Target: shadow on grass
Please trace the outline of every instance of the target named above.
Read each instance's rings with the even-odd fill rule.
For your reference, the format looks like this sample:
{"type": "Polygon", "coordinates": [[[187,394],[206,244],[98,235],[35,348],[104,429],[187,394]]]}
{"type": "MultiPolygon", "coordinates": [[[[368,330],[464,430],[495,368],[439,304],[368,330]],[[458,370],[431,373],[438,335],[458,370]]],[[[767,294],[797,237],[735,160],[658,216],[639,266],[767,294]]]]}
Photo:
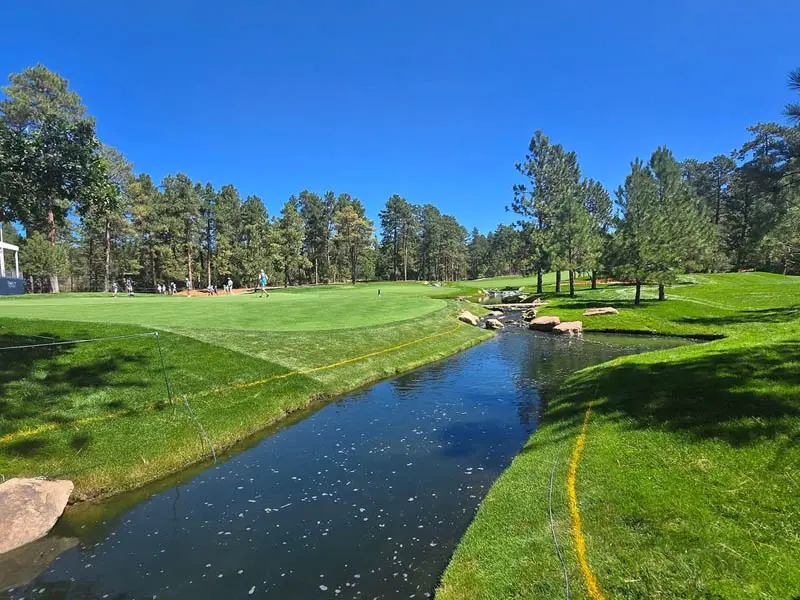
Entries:
{"type": "MultiPolygon", "coordinates": [[[[75,408],[75,401],[84,402],[90,395],[100,390],[113,390],[115,399],[92,401],[82,407],[96,414],[118,410],[126,404],[121,395],[129,396],[131,392],[150,387],[141,375],[152,359],[147,349],[108,348],[64,345],[27,348],[14,350],[0,350],[0,414],[3,418],[0,434],[15,431],[20,421],[27,421],[26,426],[44,422],[68,424],[79,418],[69,413],[75,408]]],[[[36,336],[4,333],[0,337],[0,347],[12,347],[61,341],[57,334],[43,333],[36,336]]],[[[29,455],[31,450],[23,445],[19,447],[20,453],[29,455]]]]}
{"type": "MultiPolygon", "coordinates": [[[[580,427],[590,401],[596,414],[644,429],[659,429],[684,433],[698,439],[718,439],[738,448],[785,435],[793,443],[800,441],[800,341],[790,340],[777,343],[730,349],[709,350],[706,354],[655,362],[627,362],[582,373],[569,379],[560,396],[544,416],[544,422],[553,424],[559,432],[555,441],[574,436],[580,427]]],[[[537,446],[535,436],[527,450],[537,446]]]]}
{"type": "Polygon", "coordinates": [[[661,301],[649,298],[640,300],[640,304],[636,305],[633,299],[619,298],[612,298],[598,299],[594,300],[583,298],[580,292],[573,299],[566,293],[557,294],[551,293],[546,293],[541,296],[542,300],[548,301],[557,299],[562,302],[557,308],[581,310],[610,306],[617,308],[634,309],[638,310],[670,301],[661,301]]]}
{"type": "Polygon", "coordinates": [[[720,317],[711,317],[683,318],[676,322],[699,325],[706,325],[725,326],[750,323],[768,323],[773,324],[790,322],[800,318],[800,303],[789,307],[760,309],[743,310],[731,315],[720,317]]]}

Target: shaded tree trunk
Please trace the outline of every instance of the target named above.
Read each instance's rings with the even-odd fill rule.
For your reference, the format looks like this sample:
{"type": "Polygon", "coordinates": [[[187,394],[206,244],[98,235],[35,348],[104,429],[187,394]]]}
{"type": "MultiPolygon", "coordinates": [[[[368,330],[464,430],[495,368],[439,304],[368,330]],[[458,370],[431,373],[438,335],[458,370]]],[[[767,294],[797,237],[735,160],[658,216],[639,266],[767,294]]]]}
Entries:
{"type": "Polygon", "coordinates": [[[541,268],[537,269],[537,294],[542,294],[543,292],[543,271],[541,268]]]}
{"type": "Polygon", "coordinates": [[[638,280],[636,280],[635,285],[635,295],[634,304],[636,305],[640,305],[641,297],[641,282],[638,280]]]}
{"type": "Polygon", "coordinates": [[[408,281],[407,276],[408,254],[408,245],[407,236],[404,235],[404,257],[403,261],[404,277],[404,281],[408,281]]]}
{"type": "Polygon", "coordinates": [[[592,270],[591,275],[591,289],[596,291],[597,287],[597,272],[594,270],[592,270]]]}
{"type": "Polygon", "coordinates": [[[212,223],[210,219],[207,222],[207,242],[208,246],[207,251],[207,286],[211,286],[212,282],[212,252],[211,237],[212,233],[211,231],[212,223]]]}
{"type": "Polygon", "coordinates": [[[157,284],[156,273],[155,254],[153,250],[152,246],[149,246],[149,250],[151,258],[151,266],[153,286],[154,288],[157,284]]]}
{"type": "MultiPolygon", "coordinates": [[[[48,235],[51,247],[55,246],[56,230],[54,220],[54,213],[51,207],[47,212],[48,235]]],[[[49,274],[50,292],[53,293],[59,293],[59,282],[57,274],[49,274]]]]}
{"type": "Polygon", "coordinates": [[[663,284],[659,284],[658,289],[658,299],[661,301],[665,300],[665,287],[663,284]]]}
{"type": "Polygon", "coordinates": [[[92,236],[89,236],[88,257],[87,261],[88,271],[88,285],[90,291],[94,291],[93,287],[94,279],[94,271],[93,267],[94,255],[94,240],[92,236]]]}
{"type": "Polygon", "coordinates": [[[575,297],[574,275],[574,270],[569,270],[569,294],[571,298],[575,297]]]}
{"type": "Polygon", "coordinates": [[[104,292],[108,293],[110,285],[110,256],[111,252],[110,235],[110,221],[106,218],[105,227],[105,258],[104,281],[104,292]]]}
{"type": "Polygon", "coordinates": [[[561,290],[561,271],[560,269],[556,271],[555,292],[560,294],[561,290]]]}

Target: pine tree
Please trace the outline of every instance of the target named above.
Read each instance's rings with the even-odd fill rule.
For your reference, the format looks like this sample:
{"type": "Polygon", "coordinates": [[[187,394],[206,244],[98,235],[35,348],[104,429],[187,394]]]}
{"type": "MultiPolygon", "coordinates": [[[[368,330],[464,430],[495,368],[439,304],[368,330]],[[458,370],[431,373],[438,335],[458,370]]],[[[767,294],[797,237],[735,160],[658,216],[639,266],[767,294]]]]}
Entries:
{"type": "Polygon", "coordinates": [[[364,215],[363,207],[356,201],[345,204],[339,208],[334,215],[336,232],[334,240],[347,260],[349,266],[351,283],[355,284],[357,280],[359,263],[371,246],[371,238],[373,231],[372,223],[364,215]]]}
{"type": "Polygon", "coordinates": [[[305,235],[305,227],[301,216],[298,210],[298,200],[294,195],[285,203],[281,211],[281,216],[278,222],[280,245],[279,262],[283,271],[284,287],[298,282],[303,270],[311,264],[302,252],[305,235]]]}
{"type": "Polygon", "coordinates": [[[607,190],[598,182],[591,179],[582,181],[582,188],[585,205],[590,217],[591,232],[585,260],[585,267],[591,271],[591,289],[597,289],[597,269],[607,265],[608,261],[610,237],[609,233],[613,222],[613,204],[607,190]]]}
{"type": "Polygon", "coordinates": [[[657,199],[654,179],[648,167],[637,158],[631,165],[631,172],[626,178],[624,185],[617,190],[617,201],[622,213],[621,217],[615,232],[615,271],[623,280],[633,280],[635,284],[635,304],[639,306],[641,299],[641,285],[648,280],[652,270],[650,236],[657,217],[657,199]]]}
{"type": "MultiPolygon", "coordinates": [[[[173,246],[173,250],[176,256],[182,256],[183,273],[194,286],[195,280],[194,264],[199,256],[199,228],[201,202],[197,191],[189,177],[179,172],[176,176],[169,175],[164,178],[163,182],[165,209],[163,215],[166,227],[175,234],[170,236],[173,246]]],[[[173,272],[169,276],[177,278],[178,274],[173,272]]]]}
{"type": "MultiPolygon", "coordinates": [[[[270,223],[266,209],[258,196],[248,196],[239,209],[235,237],[235,244],[231,258],[232,277],[235,283],[247,287],[255,287],[259,272],[263,269],[273,277],[277,266],[283,277],[284,265],[280,254],[282,247],[282,239],[274,239],[283,235],[277,230],[279,226],[270,223]]],[[[299,215],[294,214],[299,222],[299,215]]],[[[302,236],[298,244],[302,243],[302,236]]]]}
{"type": "Polygon", "coordinates": [[[306,254],[311,262],[313,270],[313,280],[315,284],[319,284],[320,278],[320,271],[324,266],[329,233],[329,222],[325,204],[319,196],[304,189],[299,196],[300,211],[305,225],[305,232],[304,249],[306,254]]]}
{"type": "MultiPolygon", "coordinates": [[[[242,218],[243,202],[236,187],[232,185],[223,185],[216,195],[215,206],[215,226],[214,239],[215,243],[214,270],[214,276],[219,280],[225,281],[228,277],[233,277],[236,272],[236,283],[241,283],[240,274],[236,269],[237,252],[241,246],[242,218]]],[[[264,210],[263,221],[267,222],[266,210],[264,210]]],[[[257,221],[262,217],[254,217],[257,221]]]]}
{"type": "MultiPolygon", "coordinates": [[[[556,200],[556,178],[553,170],[554,154],[558,153],[541,130],[537,130],[532,138],[524,161],[515,165],[518,172],[526,178],[527,182],[513,185],[514,194],[511,209],[521,217],[519,224],[526,232],[526,246],[530,254],[530,264],[537,274],[537,293],[542,293],[544,272],[552,267],[561,267],[554,263],[549,252],[553,227],[553,206],[556,200]]],[[[560,270],[556,275],[560,280],[560,270]]]]}

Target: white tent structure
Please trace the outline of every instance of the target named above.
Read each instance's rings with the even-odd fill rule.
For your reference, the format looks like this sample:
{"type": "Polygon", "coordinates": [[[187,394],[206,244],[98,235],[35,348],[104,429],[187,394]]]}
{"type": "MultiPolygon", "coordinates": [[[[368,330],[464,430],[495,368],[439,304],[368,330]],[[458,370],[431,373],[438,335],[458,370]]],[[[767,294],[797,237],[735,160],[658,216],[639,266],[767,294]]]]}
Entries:
{"type": "Polygon", "coordinates": [[[22,294],[25,290],[22,280],[22,274],[19,264],[19,250],[18,246],[2,241],[2,228],[0,228],[0,295],[11,295],[22,294]]]}
{"type": "Polygon", "coordinates": [[[19,265],[19,257],[18,259],[19,250],[18,246],[0,241],[0,277],[6,277],[21,278],[21,273],[19,265]],[[13,271],[11,268],[11,256],[13,256],[13,271]],[[6,260],[7,255],[9,263],[7,268],[6,260]]]}

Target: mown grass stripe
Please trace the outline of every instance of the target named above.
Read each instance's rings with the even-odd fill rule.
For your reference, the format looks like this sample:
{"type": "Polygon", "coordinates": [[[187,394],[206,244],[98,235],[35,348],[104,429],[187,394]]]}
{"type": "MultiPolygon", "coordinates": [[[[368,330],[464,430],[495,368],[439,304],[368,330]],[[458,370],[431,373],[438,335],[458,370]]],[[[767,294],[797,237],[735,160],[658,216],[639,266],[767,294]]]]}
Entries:
{"type": "MultiPolygon", "coordinates": [[[[453,328],[446,331],[431,334],[390,347],[316,367],[289,372],[254,381],[246,382],[234,385],[214,388],[186,396],[190,398],[198,398],[232,389],[243,389],[266,384],[274,381],[286,379],[295,376],[306,375],[334,368],[392,352],[419,343],[454,333],[462,326],[458,321],[453,328]]],[[[69,424],[47,423],[34,428],[12,432],[0,437],[0,446],[19,439],[33,437],[54,430],[102,421],[133,413],[152,410],[162,403],[154,403],[135,410],[126,410],[77,420],[69,424]]]]}

